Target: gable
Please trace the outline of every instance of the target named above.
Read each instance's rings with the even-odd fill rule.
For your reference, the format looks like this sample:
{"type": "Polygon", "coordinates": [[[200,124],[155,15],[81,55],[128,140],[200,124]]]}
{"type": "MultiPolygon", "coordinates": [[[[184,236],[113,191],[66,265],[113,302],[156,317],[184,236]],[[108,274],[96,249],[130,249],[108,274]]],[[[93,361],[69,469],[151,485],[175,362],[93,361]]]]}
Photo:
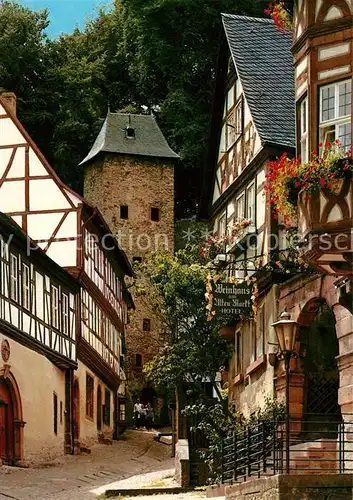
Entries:
{"type": "Polygon", "coordinates": [[[232,60],[230,60],[228,66],[228,74],[227,81],[223,90],[223,102],[219,101],[223,111],[222,121],[220,125],[220,137],[218,145],[218,155],[216,169],[216,174],[214,180],[212,204],[214,204],[217,200],[239,176],[242,172],[262,148],[262,143],[250,111],[247,100],[244,94],[242,83],[235,70],[232,60]]]}
{"type": "Polygon", "coordinates": [[[60,180],[41,154],[18,120],[9,110],[6,104],[0,99],[0,211],[11,217],[29,236],[39,246],[54,260],[62,267],[77,266],[77,256],[78,222],[79,212],[82,201],[80,197],[69,190],[60,180]]]}

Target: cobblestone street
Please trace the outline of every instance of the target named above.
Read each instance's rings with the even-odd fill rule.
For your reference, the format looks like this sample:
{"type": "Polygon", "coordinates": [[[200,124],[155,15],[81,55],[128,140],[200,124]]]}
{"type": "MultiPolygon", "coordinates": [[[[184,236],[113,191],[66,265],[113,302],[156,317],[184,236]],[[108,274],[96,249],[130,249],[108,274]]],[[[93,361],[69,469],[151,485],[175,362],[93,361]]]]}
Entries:
{"type": "Polygon", "coordinates": [[[116,442],[111,445],[96,445],[91,448],[91,454],[76,456],[65,456],[54,462],[46,464],[41,468],[31,469],[22,469],[10,467],[0,467],[0,500],[55,500],[90,500],[98,497],[91,491],[107,484],[138,475],[155,472],[157,479],[161,477],[160,471],[168,471],[164,475],[170,475],[175,463],[170,456],[171,447],[153,440],[154,432],[132,431],[125,434],[124,440],[116,442]]]}

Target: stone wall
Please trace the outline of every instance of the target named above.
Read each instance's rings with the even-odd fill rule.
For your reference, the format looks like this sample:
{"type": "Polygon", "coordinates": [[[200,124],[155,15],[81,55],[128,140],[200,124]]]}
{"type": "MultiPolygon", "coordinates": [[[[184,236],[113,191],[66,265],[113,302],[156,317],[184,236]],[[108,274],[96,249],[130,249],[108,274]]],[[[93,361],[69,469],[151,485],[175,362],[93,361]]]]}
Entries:
{"type": "Polygon", "coordinates": [[[329,500],[348,500],[353,498],[353,475],[340,474],[342,475],[321,476],[319,475],[295,476],[276,476],[260,479],[255,479],[244,483],[226,487],[225,493],[227,500],[329,500]]]}
{"type": "MultiPolygon", "coordinates": [[[[85,167],[84,184],[84,195],[90,203],[98,207],[112,231],[118,238],[124,250],[131,261],[135,257],[143,257],[149,252],[161,248],[172,252],[174,247],[174,168],[172,164],[167,164],[157,159],[140,157],[122,156],[110,154],[99,161],[85,167]],[[160,221],[151,221],[151,208],[159,208],[160,221]],[[123,205],[128,207],[128,218],[123,220],[120,216],[120,209],[123,205]]],[[[144,385],[143,365],[150,360],[157,354],[164,343],[160,322],[148,301],[142,297],[133,296],[136,310],[130,313],[130,322],[127,326],[126,332],[127,357],[125,371],[132,391],[144,385]],[[143,319],[149,319],[151,323],[150,331],[143,331],[143,319]],[[142,367],[137,366],[136,359],[136,353],[142,356],[142,367]]]]}
{"type": "Polygon", "coordinates": [[[190,485],[190,470],[189,453],[189,449],[188,440],[184,439],[180,439],[176,444],[175,463],[175,478],[179,485],[185,488],[190,485]]]}

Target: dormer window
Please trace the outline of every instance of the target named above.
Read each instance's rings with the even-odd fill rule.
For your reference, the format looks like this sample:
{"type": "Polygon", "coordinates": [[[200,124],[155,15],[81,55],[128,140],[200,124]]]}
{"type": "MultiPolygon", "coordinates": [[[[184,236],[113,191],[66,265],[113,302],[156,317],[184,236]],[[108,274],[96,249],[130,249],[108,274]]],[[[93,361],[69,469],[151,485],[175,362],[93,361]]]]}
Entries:
{"type": "Polygon", "coordinates": [[[130,125],[128,125],[125,129],[125,138],[128,139],[135,139],[135,129],[130,125]]]}

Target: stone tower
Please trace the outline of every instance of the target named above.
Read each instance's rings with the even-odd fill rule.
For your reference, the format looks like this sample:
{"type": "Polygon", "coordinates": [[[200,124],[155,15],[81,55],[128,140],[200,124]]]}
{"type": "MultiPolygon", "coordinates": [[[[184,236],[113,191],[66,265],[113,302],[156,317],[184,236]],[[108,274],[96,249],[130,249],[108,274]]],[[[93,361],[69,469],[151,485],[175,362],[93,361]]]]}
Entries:
{"type": "MultiPolygon", "coordinates": [[[[117,237],[130,260],[139,262],[149,252],[161,247],[172,252],[174,243],[174,166],[178,156],[169,146],[153,115],[132,115],[109,112],[94,144],[88,155],[81,163],[84,168],[84,195],[91,204],[98,207],[112,231],[117,237]]],[[[134,392],[144,386],[143,365],[157,354],[163,343],[163,334],[159,323],[145,298],[139,296],[133,297],[136,309],[130,318],[126,333],[127,360],[125,365],[128,384],[134,392]]]]}

